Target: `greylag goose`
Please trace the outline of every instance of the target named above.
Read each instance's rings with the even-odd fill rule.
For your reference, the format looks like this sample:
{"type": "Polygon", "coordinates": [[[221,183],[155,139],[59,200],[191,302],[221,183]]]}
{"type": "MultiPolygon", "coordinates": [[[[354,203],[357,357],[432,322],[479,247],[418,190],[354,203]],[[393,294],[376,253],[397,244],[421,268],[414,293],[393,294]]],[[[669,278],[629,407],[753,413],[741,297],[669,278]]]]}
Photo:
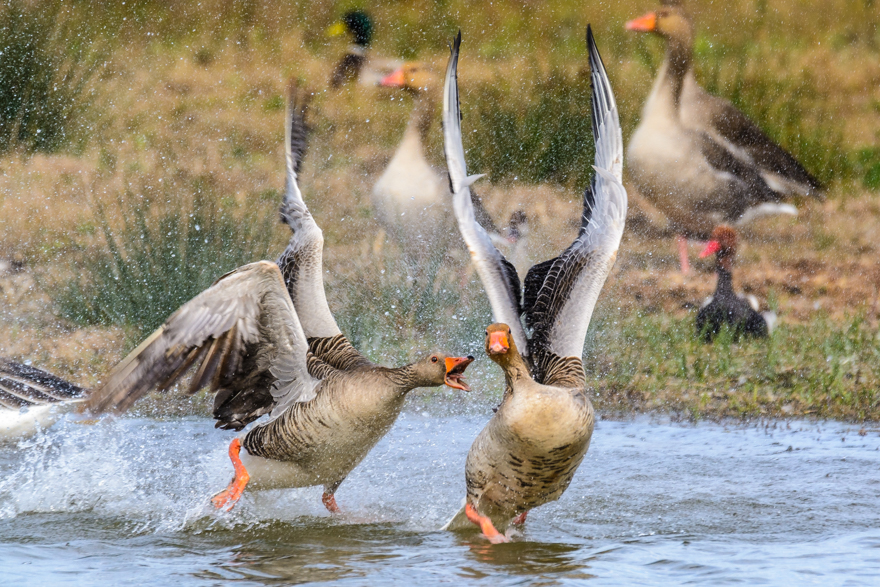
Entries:
{"type": "Polygon", "coordinates": [[[581,227],[575,241],[557,257],[530,268],[521,292],[518,276],[474,218],[467,187],[480,176],[467,176],[460,123],[457,69],[460,35],[455,40],[447,72],[443,111],[445,150],[454,192],[453,204],[458,224],[484,286],[496,322],[486,330],[486,352],[505,372],[505,389],[502,402],[469,451],[465,473],[467,495],[464,506],[444,528],[455,530],[475,523],[492,543],[508,541],[502,532],[512,523],[521,523],[530,509],[558,499],[569,485],[589,446],[594,418],[582,360],[584,342],[595,303],[616,258],[627,212],[627,194],[621,182],[623,148],[616,103],[590,27],[586,28],[592,84],[592,124],[595,146],[595,174],[584,194],[581,227]]]}
{"type": "Polygon", "coordinates": [[[716,254],[716,264],[717,282],[715,294],[705,301],[696,318],[696,334],[705,342],[712,342],[724,323],[732,329],[734,340],[738,340],[743,335],[755,337],[767,337],[777,317],[773,312],[759,313],[757,301],[753,296],[747,297],[737,295],[733,290],[732,277],[732,268],[737,246],[737,233],[731,226],[720,225],[712,232],[709,242],[701,253],[701,258],[716,254]]]}
{"type": "Polygon", "coordinates": [[[696,82],[692,66],[693,26],[677,0],[667,0],[660,9],[628,22],[625,27],[631,31],[655,33],[667,40],[666,56],[642,112],[641,120],[630,141],[628,149],[628,167],[638,191],[668,217],[673,228],[680,233],[679,246],[683,270],[687,271],[686,237],[705,239],[719,223],[744,224],[759,216],[778,213],[797,214],[796,207],[781,202],[787,195],[800,194],[821,197],[819,182],[790,155],[726,100],[709,95],[696,82]]]}
{"type": "Polygon", "coordinates": [[[372,19],[366,11],[359,9],[347,11],[341,19],[329,27],[326,31],[328,36],[338,36],[348,33],[351,37],[352,44],[334,68],[330,81],[331,88],[337,88],[347,83],[355,81],[364,86],[375,86],[386,76],[402,64],[399,60],[378,59],[369,55],[369,46],[373,37],[374,24],[372,19]]]}
{"type": "Polygon", "coordinates": [[[42,370],[0,357],[0,441],[16,439],[34,432],[40,427],[50,426],[67,408],[84,401],[86,394],[85,390],[42,370]]]}
{"type": "MultiPolygon", "coordinates": [[[[373,205],[381,226],[401,245],[408,260],[414,264],[419,264],[427,258],[442,255],[451,243],[455,228],[446,208],[450,193],[448,177],[429,163],[425,157],[424,144],[434,119],[439,83],[438,77],[430,67],[421,63],[409,62],[382,80],[382,86],[398,88],[413,94],[417,100],[403,137],[385,170],[374,185],[372,192],[373,205]]],[[[499,232],[475,192],[472,197],[478,220],[491,234],[498,236],[499,232]]]]}
{"type": "Polygon", "coordinates": [[[340,332],[326,303],[321,276],[323,234],[307,209],[297,186],[293,100],[289,100],[286,128],[287,181],[284,207],[285,219],[297,228],[280,263],[289,280],[285,283],[279,264],[261,261],[235,269],[179,309],[113,370],[101,387],[90,395],[89,406],[95,414],[112,409],[121,413],[151,389],[168,390],[191,366],[200,363],[188,387],[191,393],[207,385],[214,394],[213,414],[218,428],[240,430],[267,413],[269,418],[233,439],[228,450],[236,474],[227,488],[212,499],[216,508],[232,508],[247,486],[258,489],[324,485],[323,503],[330,512],[338,511],[334,494],[345,478],[394,424],[408,392],[415,388],[444,385],[468,391],[462,375],[472,359],[433,353],[414,363],[393,369],[373,364],[354,349],[340,332]],[[309,352],[309,339],[316,350],[309,352]]]}

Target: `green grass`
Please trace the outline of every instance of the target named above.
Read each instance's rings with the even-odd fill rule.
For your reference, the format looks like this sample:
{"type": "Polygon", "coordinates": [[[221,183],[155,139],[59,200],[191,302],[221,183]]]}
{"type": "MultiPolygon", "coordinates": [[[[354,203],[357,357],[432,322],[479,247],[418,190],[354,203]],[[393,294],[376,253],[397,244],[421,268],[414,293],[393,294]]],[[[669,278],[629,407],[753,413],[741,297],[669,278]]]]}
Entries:
{"type": "Polygon", "coordinates": [[[54,300],[61,316],[81,325],[101,324],[131,326],[140,334],[155,329],[177,308],[211,285],[218,278],[233,268],[276,254],[273,247],[277,218],[271,206],[252,207],[231,203],[221,205],[209,178],[201,177],[180,185],[161,187],[144,185],[138,193],[129,190],[120,200],[117,211],[122,217],[122,226],[114,231],[109,224],[107,210],[98,205],[95,214],[95,222],[104,238],[102,246],[75,255],[70,270],[77,276],[65,285],[56,285],[47,289],[54,300]]]}

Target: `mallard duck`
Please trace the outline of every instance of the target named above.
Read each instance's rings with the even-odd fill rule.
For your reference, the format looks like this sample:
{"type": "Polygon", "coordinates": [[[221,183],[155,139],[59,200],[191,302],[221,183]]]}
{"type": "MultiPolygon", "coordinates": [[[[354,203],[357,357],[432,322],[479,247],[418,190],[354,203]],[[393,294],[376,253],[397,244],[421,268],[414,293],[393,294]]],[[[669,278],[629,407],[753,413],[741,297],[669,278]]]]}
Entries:
{"type": "Polygon", "coordinates": [[[821,197],[820,184],[792,156],[766,136],[758,127],[726,100],[709,95],[696,82],[692,66],[693,27],[690,19],[676,0],[667,0],[660,9],[628,22],[625,27],[630,31],[649,32],[662,36],[667,42],[666,56],[642,112],[641,120],[630,141],[628,149],[628,169],[639,192],[668,217],[673,228],[680,233],[679,246],[683,271],[688,267],[685,238],[706,239],[717,224],[726,223],[741,225],[765,214],[797,214],[795,206],[781,202],[787,195],[800,194],[821,197]]]}
{"type": "Polygon", "coordinates": [[[341,19],[329,27],[326,31],[327,36],[338,36],[348,33],[351,37],[352,44],[334,68],[330,80],[330,88],[337,88],[349,82],[355,81],[364,86],[376,86],[382,79],[401,65],[401,60],[383,59],[378,59],[369,55],[369,46],[373,38],[374,24],[372,19],[366,11],[359,9],[347,11],[341,19]]]}
{"type": "Polygon", "coordinates": [[[474,523],[492,543],[509,540],[503,533],[510,524],[524,522],[527,511],[559,498],[569,485],[589,446],[594,420],[582,359],[584,342],[595,303],[613,265],[624,228],[628,198],[621,182],[623,150],[616,103],[590,27],[586,28],[592,83],[592,124],[595,146],[595,174],[584,194],[581,227],[575,241],[557,257],[529,269],[523,288],[510,263],[499,252],[475,219],[467,187],[480,176],[467,176],[460,123],[457,66],[461,35],[455,39],[446,78],[443,119],[446,157],[454,191],[453,206],[458,224],[488,296],[496,323],[486,328],[485,351],[505,372],[505,389],[502,402],[469,451],[465,471],[467,494],[464,507],[445,527],[456,530],[474,523]]]}

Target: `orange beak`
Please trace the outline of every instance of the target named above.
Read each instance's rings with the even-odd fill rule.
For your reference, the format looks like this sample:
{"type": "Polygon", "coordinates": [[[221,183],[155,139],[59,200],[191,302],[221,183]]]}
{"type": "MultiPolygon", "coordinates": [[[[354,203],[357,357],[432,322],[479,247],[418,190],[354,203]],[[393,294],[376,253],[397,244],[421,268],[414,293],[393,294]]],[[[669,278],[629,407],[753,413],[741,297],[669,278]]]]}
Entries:
{"type": "Polygon", "coordinates": [[[719,241],[715,240],[710,240],[704,249],[700,254],[700,258],[704,258],[714,254],[718,252],[721,247],[719,241]]]}
{"type": "Polygon", "coordinates": [[[638,18],[626,22],[625,26],[626,30],[640,32],[652,32],[656,30],[657,22],[657,15],[653,11],[638,18]]]}
{"type": "Polygon", "coordinates": [[[403,68],[400,68],[382,79],[380,83],[381,86],[390,87],[402,87],[406,84],[405,76],[403,68]]]}
{"type": "Polygon", "coordinates": [[[504,354],[509,350],[510,346],[505,332],[498,331],[494,331],[489,334],[488,353],[489,355],[504,354]]]}
{"type": "Polygon", "coordinates": [[[469,364],[475,360],[472,355],[467,357],[449,357],[445,359],[446,371],[445,384],[450,387],[466,391],[472,390],[463,379],[464,371],[469,364]]]}

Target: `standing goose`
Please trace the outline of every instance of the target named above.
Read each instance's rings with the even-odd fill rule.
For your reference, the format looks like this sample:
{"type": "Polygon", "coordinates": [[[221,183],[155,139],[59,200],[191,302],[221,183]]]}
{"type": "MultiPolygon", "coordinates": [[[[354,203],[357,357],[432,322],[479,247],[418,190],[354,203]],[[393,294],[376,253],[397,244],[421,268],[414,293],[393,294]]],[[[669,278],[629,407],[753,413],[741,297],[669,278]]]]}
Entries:
{"type": "Polygon", "coordinates": [[[581,228],[575,241],[557,257],[530,268],[522,292],[517,275],[474,218],[467,187],[479,176],[467,177],[460,123],[457,68],[460,34],[455,40],[446,77],[443,119],[446,157],[453,186],[455,215],[489,299],[496,322],[486,330],[486,353],[504,370],[506,387],[500,407],[475,441],[468,454],[465,472],[467,495],[464,508],[446,525],[447,530],[467,527],[467,520],[477,525],[492,542],[505,542],[507,538],[501,533],[512,523],[523,522],[528,510],[561,497],[587,451],[593,428],[593,409],[588,397],[582,360],[583,346],[594,305],[614,262],[624,228],[628,198],[621,182],[623,150],[616,103],[590,28],[586,28],[592,83],[592,124],[595,146],[595,174],[584,194],[581,228]]]}
{"type": "Polygon", "coordinates": [[[749,119],[726,100],[709,95],[696,83],[692,66],[693,27],[690,19],[676,0],[666,0],[658,11],[649,13],[626,24],[627,30],[654,33],[667,40],[666,56],[642,112],[642,118],[631,139],[628,149],[628,166],[637,189],[669,218],[674,229],[680,232],[679,243],[682,268],[687,273],[688,264],[685,237],[706,239],[716,225],[723,222],[741,225],[761,215],[778,213],[797,214],[795,206],[780,203],[784,197],[794,194],[821,196],[819,182],[788,153],[770,139],[749,119]]]}
{"type": "Polygon", "coordinates": [[[401,411],[406,394],[414,388],[443,385],[468,390],[462,374],[472,359],[434,353],[412,364],[397,368],[376,366],[354,350],[341,334],[326,303],[320,278],[322,234],[303,202],[296,181],[295,109],[290,99],[286,124],[287,181],[284,211],[299,228],[280,262],[289,276],[286,285],[278,264],[264,261],[246,265],[227,274],[182,307],[114,369],[104,384],[90,395],[89,406],[95,414],[111,409],[121,413],[151,389],[168,390],[192,365],[199,364],[189,386],[190,394],[207,385],[215,395],[213,413],[218,428],[239,430],[267,413],[269,419],[234,438],[228,449],[236,474],[227,489],[212,498],[216,508],[233,507],[248,485],[257,489],[324,485],[323,503],[331,513],[337,511],[334,493],[344,479],[391,427],[401,411]],[[323,349],[311,354],[306,331],[323,349]]]}
{"type": "Polygon", "coordinates": [[[86,394],[85,390],[42,370],[15,362],[6,358],[0,357],[0,442],[16,439],[34,432],[40,427],[49,426],[68,408],[84,401],[86,394]]]}
{"type": "Polygon", "coordinates": [[[367,12],[360,9],[347,11],[341,19],[329,27],[326,31],[327,36],[338,36],[348,33],[351,37],[352,43],[334,68],[330,80],[330,87],[335,89],[347,83],[354,81],[363,86],[375,86],[387,75],[401,65],[399,60],[378,59],[369,55],[369,46],[372,42],[374,25],[373,20],[367,12]]]}
{"type": "Polygon", "coordinates": [[[712,342],[724,323],[733,330],[734,341],[744,335],[762,338],[768,336],[777,316],[772,312],[758,313],[757,300],[752,296],[747,298],[736,294],[733,289],[732,278],[732,266],[736,255],[737,241],[736,231],[732,227],[721,225],[712,232],[709,242],[699,256],[704,257],[716,254],[716,264],[717,282],[715,294],[706,300],[696,317],[696,334],[706,343],[712,342]]]}

